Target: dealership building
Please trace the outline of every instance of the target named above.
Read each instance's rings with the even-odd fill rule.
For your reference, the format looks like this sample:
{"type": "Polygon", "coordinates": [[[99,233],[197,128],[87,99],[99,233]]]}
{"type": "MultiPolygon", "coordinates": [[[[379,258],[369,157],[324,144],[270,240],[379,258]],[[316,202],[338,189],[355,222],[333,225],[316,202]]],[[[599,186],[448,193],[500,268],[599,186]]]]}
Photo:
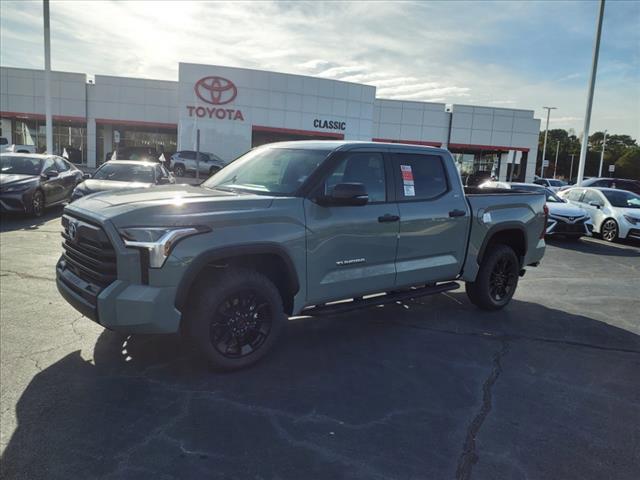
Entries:
{"type": "MultiPolygon", "coordinates": [[[[377,98],[375,86],[321,78],[231,67],[180,63],[178,82],[63,72],[52,72],[52,98],[54,153],[67,152],[72,160],[90,167],[98,166],[117,148],[147,146],[168,154],[178,150],[195,150],[198,136],[201,151],[214,153],[227,162],[255,146],[277,141],[313,139],[337,139],[415,144],[449,148],[463,173],[489,172],[505,178],[531,181],[534,175],[540,125],[532,110],[525,110],[377,98]]],[[[35,144],[41,152],[46,146],[44,116],[44,71],[38,70],[0,67],[0,103],[1,137],[14,144],[35,144]]]]}

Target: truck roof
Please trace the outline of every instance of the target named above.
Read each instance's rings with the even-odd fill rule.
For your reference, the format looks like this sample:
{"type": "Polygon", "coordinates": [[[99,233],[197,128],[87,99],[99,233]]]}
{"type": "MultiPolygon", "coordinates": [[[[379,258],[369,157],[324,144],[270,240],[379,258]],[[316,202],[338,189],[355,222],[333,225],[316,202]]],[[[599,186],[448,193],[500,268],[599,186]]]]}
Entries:
{"type": "Polygon", "coordinates": [[[427,150],[434,153],[447,151],[446,149],[430,146],[416,145],[397,143],[347,140],[302,140],[298,141],[289,141],[272,143],[264,145],[265,147],[278,148],[290,148],[307,149],[332,151],[337,150],[345,151],[364,147],[371,148],[382,148],[386,150],[405,151],[410,150],[423,151],[427,150]]]}

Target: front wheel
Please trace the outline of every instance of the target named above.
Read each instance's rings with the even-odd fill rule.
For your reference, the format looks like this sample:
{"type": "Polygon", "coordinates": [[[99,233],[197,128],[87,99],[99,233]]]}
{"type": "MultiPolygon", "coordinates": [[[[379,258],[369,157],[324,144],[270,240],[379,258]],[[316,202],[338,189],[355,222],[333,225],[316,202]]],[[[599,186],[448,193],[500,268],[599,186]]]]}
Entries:
{"type": "Polygon", "coordinates": [[[604,221],[601,227],[601,232],[602,238],[606,241],[610,242],[614,242],[618,237],[618,225],[616,221],[610,218],[604,221]]]}
{"type": "Polygon", "coordinates": [[[485,310],[498,310],[504,308],[510,301],[515,292],[518,283],[520,266],[518,258],[513,249],[505,245],[497,245],[486,253],[474,282],[469,282],[465,284],[466,293],[473,304],[485,310]]]}
{"type": "Polygon", "coordinates": [[[32,197],[31,204],[28,209],[31,214],[36,217],[40,217],[43,215],[45,206],[45,200],[43,192],[40,190],[36,190],[32,197]]]}
{"type": "Polygon", "coordinates": [[[186,317],[187,332],[191,340],[213,369],[227,371],[244,368],[260,360],[272,347],[280,333],[286,320],[282,299],[278,290],[268,278],[255,271],[237,268],[229,268],[209,281],[197,287],[192,297],[194,302],[186,317]]]}
{"type": "Polygon", "coordinates": [[[176,176],[181,177],[183,177],[185,174],[185,169],[183,165],[176,165],[174,168],[174,172],[176,176]]]}

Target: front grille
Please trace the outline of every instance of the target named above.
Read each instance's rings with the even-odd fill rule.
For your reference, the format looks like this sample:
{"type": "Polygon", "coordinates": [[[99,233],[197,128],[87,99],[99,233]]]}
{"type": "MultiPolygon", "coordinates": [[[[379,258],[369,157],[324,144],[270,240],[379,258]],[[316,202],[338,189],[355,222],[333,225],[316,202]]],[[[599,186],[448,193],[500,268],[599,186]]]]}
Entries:
{"type": "Polygon", "coordinates": [[[95,308],[97,304],[97,297],[102,290],[113,282],[117,277],[116,253],[107,235],[100,226],[64,214],[62,218],[63,255],[58,264],[60,280],[75,293],[80,296],[95,308]]]}

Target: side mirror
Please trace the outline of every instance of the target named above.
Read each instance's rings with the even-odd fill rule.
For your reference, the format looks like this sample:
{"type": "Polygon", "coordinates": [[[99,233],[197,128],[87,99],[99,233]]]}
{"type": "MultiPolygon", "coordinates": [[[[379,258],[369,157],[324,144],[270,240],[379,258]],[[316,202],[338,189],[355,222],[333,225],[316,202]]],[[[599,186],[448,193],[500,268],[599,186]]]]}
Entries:
{"type": "Polygon", "coordinates": [[[91,178],[91,174],[89,173],[84,173],[82,177],[84,179],[82,180],[87,180],[91,178]]]}
{"type": "Polygon", "coordinates": [[[59,176],[58,172],[53,170],[49,170],[49,171],[43,173],[41,176],[45,180],[54,178],[59,176]]]}
{"type": "Polygon", "coordinates": [[[365,186],[361,183],[342,183],[335,186],[330,194],[321,197],[317,200],[320,205],[327,206],[361,206],[367,204],[369,199],[365,186]]]}
{"type": "Polygon", "coordinates": [[[601,209],[602,206],[599,203],[595,202],[589,202],[589,205],[598,209],[601,209]]]}

